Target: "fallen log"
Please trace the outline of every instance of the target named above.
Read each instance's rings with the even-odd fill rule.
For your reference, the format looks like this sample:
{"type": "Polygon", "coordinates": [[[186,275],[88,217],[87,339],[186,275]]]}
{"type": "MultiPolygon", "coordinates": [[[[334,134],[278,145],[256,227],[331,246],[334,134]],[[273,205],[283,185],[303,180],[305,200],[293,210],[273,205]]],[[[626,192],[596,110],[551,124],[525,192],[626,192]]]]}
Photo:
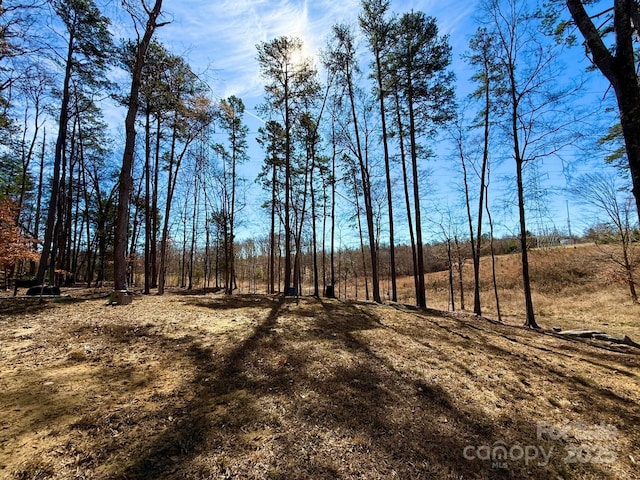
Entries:
{"type": "Polygon", "coordinates": [[[572,337],[581,338],[592,338],[596,335],[606,335],[606,332],[601,331],[589,330],[567,330],[558,332],[559,334],[572,337]]]}
{"type": "Polygon", "coordinates": [[[623,345],[631,346],[636,348],[640,348],[640,343],[638,343],[633,340],[626,334],[620,337],[607,334],[606,332],[594,330],[574,330],[558,331],[554,329],[557,334],[568,337],[589,339],[603,341],[623,345]]]}
{"type": "Polygon", "coordinates": [[[628,335],[624,335],[621,337],[617,337],[606,334],[597,334],[593,335],[594,339],[615,343],[628,345],[640,348],[640,344],[632,340],[628,335]]]}

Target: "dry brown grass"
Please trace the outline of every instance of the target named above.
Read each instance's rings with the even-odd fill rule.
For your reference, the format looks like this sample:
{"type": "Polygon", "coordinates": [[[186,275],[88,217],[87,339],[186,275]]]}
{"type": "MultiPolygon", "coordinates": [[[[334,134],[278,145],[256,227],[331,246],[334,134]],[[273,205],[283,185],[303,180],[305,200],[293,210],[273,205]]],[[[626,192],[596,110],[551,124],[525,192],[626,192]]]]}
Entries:
{"type": "Polygon", "coordinates": [[[637,479],[640,354],[630,347],[625,352],[457,314],[417,311],[406,307],[265,296],[179,295],[136,297],[132,306],[106,307],[104,299],[85,297],[71,290],[71,298],[42,304],[17,300],[0,300],[0,352],[3,359],[0,381],[0,477],[19,479],[222,479],[226,478],[285,479],[305,478],[430,479],[637,479]],[[497,466],[486,460],[464,458],[465,448],[497,445],[553,449],[549,466],[512,458],[497,466]],[[553,439],[537,432],[538,422],[545,422],[567,437],[553,439]],[[565,463],[571,449],[579,447],[590,462],[565,463]],[[606,426],[616,429],[606,438],[606,426]]]}
{"type": "MultiPolygon", "coordinates": [[[[546,249],[538,249],[530,251],[530,270],[532,282],[534,306],[538,322],[543,328],[582,329],[603,330],[614,335],[627,334],[640,342],[640,306],[632,302],[626,285],[607,256],[614,247],[608,246],[601,247],[592,244],[546,249]]],[[[524,300],[523,296],[520,258],[517,254],[496,257],[497,273],[501,310],[504,321],[515,324],[524,324],[524,300]]],[[[445,310],[450,309],[447,271],[427,275],[427,290],[428,302],[431,307],[445,310]]],[[[481,293],[483,314],[491,318],[497,318],[491,275],[491,259],[486,257],[481,260],[481,293]]],[[[469,261],[464,268],[465,310],[473,310],[473,266],[469,261]]],[[[412,301],[411,290],[406,289],[401,300],[408,303],[412,301]]],[[[456,309],[461,307],[457,280],[454,286],[456,293],[456,309]]]]}

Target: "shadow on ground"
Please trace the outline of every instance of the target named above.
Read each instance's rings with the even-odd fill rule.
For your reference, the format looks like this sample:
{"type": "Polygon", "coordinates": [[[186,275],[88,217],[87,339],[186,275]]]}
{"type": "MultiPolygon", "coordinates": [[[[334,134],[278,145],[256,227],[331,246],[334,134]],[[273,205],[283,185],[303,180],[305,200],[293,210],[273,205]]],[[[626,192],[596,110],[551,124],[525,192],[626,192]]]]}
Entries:
{"type": "Polygon", "coordinates": [[[213,310],[227,310],[253,308],[267,309],[272,307],[273,303],[280,297],[273,295],[260,295],[238,294],[236,295],[220,295],[201,297],[187,298],[184,302],[187,305],[202,307],[213,310]]]}
{"type": "MultiPolygon", "coordinates": [[[[547,347],[554,359],[539,360],[538,339],[529,332],[458,320],[412,310],[398,312],[405,317],[386,320],[378,312],[389,314],[393,308],[328,300],[243,295],[180,299],[187,304],[218,311],[257,307],[265,311],[258,324],[233,347],[224,350],[196,335],[174,340],[143,329],[135,333],[107,330],[124,345],[142,337],[148,347],[187,364],[191,373],[177,396],[157,394],[158,411],[140,413],[133,404],[108,419],[87,416],[73,427],[92,435],[104,435],[105,420],[121,434],[108,439],[108,445],[87,460],[87,466],[99,471],[102,465],[112,465],[104,478],[138,480],[168,478],[428,478],[445,479],[478,478],[505,479],[589,478],[616,479],[620,474],[594,462],[566,464],[564,444],[538,435],[537,422],[551,417],[538,409],[531,384],[561,385],[570,397],[598,414],[577,410],[567,411],[567,420],[587,418],[590,423],[616,418],[619,425],[636,425],[640,418],[629,398],[576,373],[565,370],[553,363],[564,347],[556,342],[547,347]],[[515,458],[514,446],[557,449],[549,465],[540,465],[542,458],[515,458]],[[514,458],[484,459],[478,449],[504,446],[514,458]],[[486,383],[481,367],[500,375],[519,377],[519,383],[486,383]],[[489,399],[491,393],[499,397],[500,410],[472,398],[473,387],[489,399]],[[141,438],[134,433],[144,422],[158,426],[141,438]],[[465,360],[470,351],[483,363],[477,366],[465,360]]],[[[623,360],[621,355],[580,350],[572,353],[606,365],[623,360]]],[[[621,430],[620,435],[632,440],[638,436],[621,430]]]]}
{"type": "MultiPolygon", "coordinates": [[[[575,469],[556,461],[551,466],[539,467],[540,458],[502,463],[465,458],[465,447],[495,446],[497,442],[509,446],[552,447],[551,442],[536,438],[536,420],[511,411],[499,424],[484,414],[480,405],[465,405],[455,398],[454,390],[402,370],[378,353],[358,334],[375,331],[385,334],[379,319],[357,304],[287,299],[256,299],[248,296],[202,303],[212,309],[240,308],[244,306],[270,305],[269,315],[246,340],[221,361],[212,350],[192,345],[188,353],[199,373],[193,386],[194,400],[175,414],[179,421],[143,449],[147,453],[123,471],[120,478],[152,479],[172,476],[177,471],[196,478],[227,474],[248,478],[386,478],[531,478],[570,477],[576,473],[590,473],[600,478],[616,478],[598,465],[577,465],[575,469]],[[191,467],[176,466],[175,458],[191,467]],[[262,463],[265,470],[255,468],[262,463]]],[[[619,411],[625,400],[589,382],[565,376],[561,379],[601,413],[619,411]]],[[[459,325],[438,327],[449,342],[465,341],[467,347],[488,352],[503,360],[514,356],[509,350],[479,340],[459,325]]],[[[549,370],[546,374],[555,380],[558,374],[549,370]]],[[[633,415],[621,418],[626,421],[638,420],[633,415]]]]}

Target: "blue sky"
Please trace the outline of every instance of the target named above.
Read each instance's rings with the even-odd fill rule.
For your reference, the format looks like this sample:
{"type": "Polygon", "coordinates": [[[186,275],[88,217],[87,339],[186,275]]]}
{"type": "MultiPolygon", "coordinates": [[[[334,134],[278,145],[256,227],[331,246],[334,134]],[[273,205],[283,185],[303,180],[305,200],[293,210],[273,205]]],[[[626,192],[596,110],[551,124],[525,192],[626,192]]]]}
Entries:
{"type": "MultiPolygon", "coordinates": [[[[213,89],[223,97],[234,94],[246,100],[247,105],[252,98],[259,101],[262,94],[262,83],[258,75],[258,65],[256,59],[256,44],[284,35],[296,36],[302,39],[310,56],[323,47],[333,23],[357,23],[360,0],[326,0],[312,1],[290,0],[225,0],[218,2],[206,2],[195,0],[184,0],[180,2],[165,2],[173,24],[163,27],[158,33],[159,37],[172,46],[176,53],[185,52],[195,70],[205,71],[213,89]]],[[[441,31],[450,34],[454,49],[460,52],[465,48],[467,36],[474,28],[470,18],[477,0],[423,1],[394,1],[390,10],[397,12],[420,10],[438,18],[441,31]]]]}
{"type": "MultiPolygon", "coordinates": [[[[157,35],[173,52],[185,56],[190,64],[210,85],[216,98],[224,98],[233,94],[242,98],[248,110],[246,122],[253,133],[250,139],[251,160],[243,169],[253,192],[259,188],[252,184],[264,156],[255,143],[255,133],[261,124],[257,117],[255,106],[262,102],[263,86],[256,57],[256,44],[283,35],[297,36],[302,39],[310,56],[315,55],[324,45],[332,25],[339,22],[356,24],[360,0],[324,0],[314,1],[292,0],[226,0],[215,2],[185,0],[178,2],[164,2],[171,23],[158,31],[157,35]]],[[[456,0],[450,1],[392,1],[391,11],[401,13],[412,10],[420,10],[437,18],[441,33],[449,34],[453,53],[453,69],[456,73],[458,94],[463,96],[470,91],[470,71],[461,58],[476,27],[473,17],[479,0],[456,0]]],[[[459,204],[460,196],[457,186],[450,182],[452,167],[451,147],[441,140],[436,146],[438,159],[428,166],[433,170],[431,181],[438,186],[433,202],[440,205],[459,204]]],[[[566,201],[560,190],[566,181],[561,162],[551,161],[541,165],[545,186],[555,191],[549,206],[548,218],[559,228],[566,228],[566,201]]],[[[578,47],[568,54],[569,64],[563,75],[581,75],[587,65],[583,50],[578,47]]],[[[596,103],[600,101],[606,88],[599,72],[589,74],[592,83],[587,90],[596,103]]],[[[592,216],[581,220],[579,210],[570,203],[573,230],[580,230],[592,220],[592,216]]],[[[511,162],[505,162],[495,171],[494,184],[498,182],[497,177],[513,175],[511,162]]],[[[507,212],[503,221],[504,233],[513,230],[516,224],[515,216],[507,212]]],[[[247,211],[257,212],[262,199],[259,195],[251,195],[247,211]]],[[[575,172],[591,168],[591,163],[577,164],[575,172]]],[[[495,190],[494,197],[507,188],[502,186],[495,190]]]]}

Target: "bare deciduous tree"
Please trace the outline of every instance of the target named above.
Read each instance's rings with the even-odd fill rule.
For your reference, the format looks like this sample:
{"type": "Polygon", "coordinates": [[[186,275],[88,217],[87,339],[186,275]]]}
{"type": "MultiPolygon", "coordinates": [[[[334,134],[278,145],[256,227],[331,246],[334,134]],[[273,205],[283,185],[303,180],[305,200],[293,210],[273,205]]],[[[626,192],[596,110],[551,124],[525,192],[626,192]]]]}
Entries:
{"type": "Polygon", "coordinates": [[[607,222],[614,237],[612,240],[620,245],[620,254],[609,254],[609,259],[621,268],[626,280],[633,303],[638,303],[635,281],[635,271],[638,261],[634,254],[634,245],[633,230],[638,228],[637,219],[633,220],[632,198],[628,196],[629,190],[622,185],[617,175],[608,173],[590,173],[579,176],[575,181],[570,191],[577,201],[594,209],[596,214],[604,214],[607,218],[607,222]]]}
{"type": "Polygon", "coordinates": [[[123,3],[132,17],[138,37],[134,65],[133,63],[131,85],[128,100],[128,107],[125,122],[125,131],[126,137],[121,170],[119,178],[118,203],[116,218],[114,246],[114,290],[125,290],[127,286],[127,244],[129,221],[129,200],[133,185],[132,173],[136,138],[135,123],[139,105],[139,92],[142,81],[141,77],[146,57],[146,53],[154,33],[156,29],[166,24],[158,22],[162,7],[162,0],[156,0],[151,8],[144,0],[140,1],[146,18],[142,18],[140,11],[129,1],[123,3]],[[144,24],[144,33],[140,34],[139,28],[144,24]]]}
{"type": "Polygon", "coordinates": [[[515,166],[523,288],[525,303],[525,325],[532,328],[539,328],[535,319],[530,280],[528,254],[528,233],[526,221],[524,166],[556,154],[575,139],[569,128],[577,124],[575,112],[562,108],[563,102],[577,91],[577,87],[573,85],[559,87],[558,81],[558,51],[551,45],[545,44],[541,35],[541,25],[527,3],[521,0],[485,0],[482,5],[483,19],[489,34],[495,37],[492,56],[498,74],[495,79],[493,91],[496,99],[502,104],[501,126],[509,142],[515,166]]]}

